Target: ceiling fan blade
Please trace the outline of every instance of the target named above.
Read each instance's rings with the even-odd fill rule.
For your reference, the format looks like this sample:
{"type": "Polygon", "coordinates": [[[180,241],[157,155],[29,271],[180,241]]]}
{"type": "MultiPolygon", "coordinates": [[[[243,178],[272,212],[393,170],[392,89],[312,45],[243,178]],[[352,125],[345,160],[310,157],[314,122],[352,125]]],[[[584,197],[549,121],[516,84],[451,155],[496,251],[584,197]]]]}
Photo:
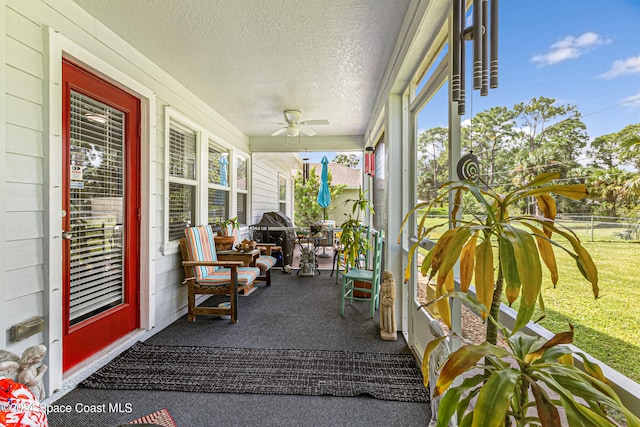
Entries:
{"type": "Polygon", "coordinates": [[[278,130],[272,134],[270,135],[273,136],[277,136],[285,132],[287,128],[285,127],[283,128],[282,128],[278,130]]]}
{"type": "Polygon", "coordinates": [[[301,127],[300,130],[300,132],[307,136],[314,136],[317,132],[311,129],[305,128],[306,127],[301,127]]]}
{"type": "Polygon", "coordinates": [[[299,123],[301,125],[328,125],[329,123],[329,121],[325,119],[318,119],[314,120],[306,120],[299,123]]]}

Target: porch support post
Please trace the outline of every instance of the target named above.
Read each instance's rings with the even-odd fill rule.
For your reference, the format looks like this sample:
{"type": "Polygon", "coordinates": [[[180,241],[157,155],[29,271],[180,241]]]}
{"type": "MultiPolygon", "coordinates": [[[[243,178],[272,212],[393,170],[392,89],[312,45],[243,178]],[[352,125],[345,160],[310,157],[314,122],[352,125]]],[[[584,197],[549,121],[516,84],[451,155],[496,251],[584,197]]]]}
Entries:
{"type": "MultiPolygon", "coordinates": [[[[385,135],[386,163],[387,168],[385,172],[387,191],[386,209],[387,213],[387,237],[385,242],[386,256],[384,264],[385,268],[393,273],[397,283],[401,283],[403,275],[403,267],[404,263],[402,245],[398,244],[396,236],[400,229],[404,212],[408,211],[408,188],[405,184],[406,176],[406,168],[402,167],[407,162],[406,158],[408,154],[404,143],[407,132],[407,114],[403,114],[406,108],[402,94],[394,94],[389,96],[386,111],[385,135]]],[[[405,334],[408,321],[405,304],[398,304],[398,324],[405,334]]],[[[402,286],[396,286],[396,301],[402,301],[402,286]]]]}
{"type": "MultiPolygon", "coordinates": [[[[461,156],[461,117],[458,113],[458,102],[452,100],[452,91],[451,89],[452,79],[448,78],[449,90],[449,108],[448,112],[449,120],[449,147],[448,169],[449,173],[448,177],[449,181],[457,181],[457,164],[461,156]]],[[[462,336],[461,321],[461,300],[453,298],[451,302],[451,314],[452,330],[462,336]]],[[[459,282],[460,276],[459,261],[454,267],[455,290],[460,292],[460,286],[459,282]]],[[[449,19],[449,46],[452,46],[453,41],[453,19],[449,19]]],[[[451,350],[454,351],[459,348],[461,344],[458,339],[451,339],[450,344],[451,350]]],[[[452,211],[454,200],[453,194],[449,192],[449,217],[451,220],[452,211]]],[[[449,58],[449,70],[453,70],[453,56],[450,49],[449,58]]],[[[457,218],[461,219],[461,209],[457,214],[457,218]]]]}

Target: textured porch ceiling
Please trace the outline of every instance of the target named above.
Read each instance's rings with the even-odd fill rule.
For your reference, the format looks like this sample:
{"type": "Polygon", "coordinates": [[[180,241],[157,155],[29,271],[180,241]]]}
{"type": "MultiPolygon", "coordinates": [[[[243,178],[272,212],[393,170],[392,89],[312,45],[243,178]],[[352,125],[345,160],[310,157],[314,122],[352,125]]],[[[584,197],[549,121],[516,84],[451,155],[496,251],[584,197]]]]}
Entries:
{"type": "Polygon", "coordinates": [[[196,94],[230,122],[250,137],[265,137],[278,130],[285,108],[302,110],[302,119],[328,119],[331,125],[311,127],[321,136],[362,136],[373,109],[377,93],[405,18],[411,0],[74,0],[79,5],[196,94]]]}

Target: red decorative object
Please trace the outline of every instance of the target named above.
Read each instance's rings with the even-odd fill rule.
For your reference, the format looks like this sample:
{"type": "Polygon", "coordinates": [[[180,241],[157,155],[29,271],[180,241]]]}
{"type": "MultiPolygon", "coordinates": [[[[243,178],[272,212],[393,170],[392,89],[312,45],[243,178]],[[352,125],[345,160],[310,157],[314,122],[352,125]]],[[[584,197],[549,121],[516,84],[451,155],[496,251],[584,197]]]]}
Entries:
{"type": "Polygon", "coordinates": [[[364,156],[364,161],[365,165],[364,169],[365,173],[366,174],[372,177],[375,176],[375,152],[366,152],[364,156]]]}
{"type": "Polygon", "coordinates": [[[21,427],[25,426],[36,427],[48,427],[48,423],[46,413],[46,409],[33,395],[25,385],[13,381],[12,379],[0,379],[0,426],[13,427],[21,427]]]}
{"type": "Polygon", "coordinates": [[[164,408],[153,413],[149,414],[127,423],[132,425],[139,424],[153,424],[164,427],[178,427],[169,412],[167,408],[164,408]]]}

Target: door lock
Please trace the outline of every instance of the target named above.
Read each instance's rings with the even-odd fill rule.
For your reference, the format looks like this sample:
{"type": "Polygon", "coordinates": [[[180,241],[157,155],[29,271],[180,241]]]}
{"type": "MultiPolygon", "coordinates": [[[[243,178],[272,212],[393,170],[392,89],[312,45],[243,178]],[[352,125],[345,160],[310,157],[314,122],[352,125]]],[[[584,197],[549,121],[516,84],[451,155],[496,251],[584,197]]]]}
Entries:
{"type": "Polygon", "coordinates": [[[63,231],[62,234],[62,239],[67,240],[71,240],[72,238],[72,233],[69,231],[63,231]]]}

